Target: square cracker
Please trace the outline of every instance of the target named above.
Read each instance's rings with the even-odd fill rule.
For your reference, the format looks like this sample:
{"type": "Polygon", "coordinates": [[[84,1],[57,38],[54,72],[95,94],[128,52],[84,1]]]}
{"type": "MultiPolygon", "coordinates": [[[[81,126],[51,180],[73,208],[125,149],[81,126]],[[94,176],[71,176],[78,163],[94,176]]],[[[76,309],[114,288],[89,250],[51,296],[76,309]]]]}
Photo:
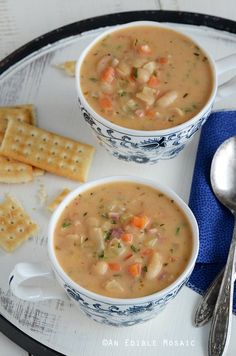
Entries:
{"type": "Polygon", "coordinates": [[[68,194],[70,191],[70,189],[66,188],[64,188],[47,207],[49,211],[53,212],[61,202],[68,194]]]}
{"type": "Polygon", "coordinates": [[[0,204],[0,245],[5,251],[10,252],[14,250],[37,231],[37,224],[32,221],[21,205],[17,200],[10,196],[6,196],[6,198],[4,202],[0,204]]]}
{"type": "Polygon", "coordinates": [[[24,105],[14,106],[10,107],[6,106],[4,107],[0,107],[0,142],[2,141],[7,125],[8,119],[12,119],[31,124],[35,124],[35,118],[36,118],[34,106],[30,104],[26,104],[24,105]]]}
{"type": "Polygon", "coordinates": [[[32,166],[25,164],[10,158],[2,156],[0,156],[0,183],[22,183],[31,181],[33,178],[33,170],[32,166]]]}
{"type": "Polygon", "coordinates": [[[52,173],[83,182],[86,180],[88,172],[94,153],[94,148],[88,144],[84,144],[74,140],[41,129],[28,124],[9,119],[6,131],[0,149],[0,154],[48,171],[52,173]]]}

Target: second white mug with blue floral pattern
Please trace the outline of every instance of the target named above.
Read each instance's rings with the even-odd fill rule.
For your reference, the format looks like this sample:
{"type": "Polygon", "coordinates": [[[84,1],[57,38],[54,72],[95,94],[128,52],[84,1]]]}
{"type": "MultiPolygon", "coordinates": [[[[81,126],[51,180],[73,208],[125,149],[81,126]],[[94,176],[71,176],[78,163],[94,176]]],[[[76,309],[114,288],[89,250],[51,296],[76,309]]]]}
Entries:
{"type": "MultiPolygon", "coordinates": [[[[232,55],[221,59],[215,62],[207,51],[198,43],[192,39],[191,40],[204,52],[208,59],[212,69],[213,79],[212,91],[206,104],[199,113],[189,120],[179,125],[167,129],[151,131],[143,131],[130,129],[119,126],[102,117],[92,109],[83,95],[80,84],[80,70],[84,59],[88,52],[95,43],[111,33],[111,32],[121,28],[125,28],[140,25],[145,25],[158,27],[169,28],[168,26],[156,22],[148,21],[139,21],[117,26],[107,30],[90,43],[82,53],[77,63],[76,70],[76,84],[79,104],[85,121],[88,123],[99,141],[111,154],[119,159],[139,163],[154,164],[161,160],[173,158],[189,143],[194,135],[202,126],[210,115],[216,96],[218,87],[218,77],[221,73],[236,67],[236,55],[232,55]]],[[[222,97],[231,95],[236,89],[236,81],[232,80],[221,86],[218,92],[222,97]]]]}
{"type": "Polygon", "coordinates": [[[199,235],[198,226],[194,216],[189,208],[180,197],[170,189],[158,183],[142,178],[127,176],[114,176],[100,179],[81,185],[69,194],[61,203],[53,214],[50,221],[48,232],[48,247],[49,263],[42,262],[32,263],[25,262],[17,264],[9,276],[9,282],[10,288],[14,295],[21,299],[33,302],[43,301],[49,299],[65,299],[67,295],[74,303],[78,307],[89,317],[94,320],[103,324],[114,326],[128,326],[144,322],[155,317],[178,293],[182,287],[186,284],[194,267],[198,253],[199,245],[199,235]],[[60,265],[56,257],[53,240],[55,228],[58,220],[66,206],[77,196],[87,190],[102,184],[118,182],[133,182],[147,185],[160,191],[175,201],[185,214],[191,226],[192,230],[193,243],[192,250],[188,264],[182,274],[166,288],[153,294],[137,298],[129,298],[125,299],[108,297],[90,291],[82,287],[73,281],[65,272],[60,265]]]}

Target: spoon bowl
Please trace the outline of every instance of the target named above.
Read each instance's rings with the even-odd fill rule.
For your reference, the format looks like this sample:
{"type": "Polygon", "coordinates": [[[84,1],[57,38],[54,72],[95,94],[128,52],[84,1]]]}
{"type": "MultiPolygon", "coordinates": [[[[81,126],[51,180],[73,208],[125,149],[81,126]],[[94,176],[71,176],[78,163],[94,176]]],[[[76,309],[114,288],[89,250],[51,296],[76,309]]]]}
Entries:
{"type": "Polygon", "coordinates": [[[211,167],[211,182],[212,188],[215,194],[220,201],[224,205],[231,210],[232,213],[235,213],[236,207],[236,136],[228,139],[219,147],[214,156],[211,167]]]}

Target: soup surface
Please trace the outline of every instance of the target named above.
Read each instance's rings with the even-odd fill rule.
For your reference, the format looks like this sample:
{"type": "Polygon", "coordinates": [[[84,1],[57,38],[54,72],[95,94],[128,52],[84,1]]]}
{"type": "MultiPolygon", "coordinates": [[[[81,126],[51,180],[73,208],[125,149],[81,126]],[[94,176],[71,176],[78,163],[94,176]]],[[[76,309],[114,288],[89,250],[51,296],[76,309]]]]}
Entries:
{"type": "Polygon", "coordinates": [[[86,56],[81,67],[80,80],[82,91],[87,101],[94,110],[103,117],[120,126],[138,130],[156,130],[169,128],[180,124],[188,120],[198,113],[206,103],[212,90],[213,81],[211,68],[206,56],[197,45],[186,37],[172,30],[148,26],[144,27],[136,27],[118,30],[102,39],[92,47],[86,56]]]}
{"type": "Polygon", "coordinates": [[[185,215],[174,201],[153,188],[143,185],[126,182],[124,183],[113,183],[102,185],[87,191],[75,198],[64,210],[55,229],[54,242],[56,256],[60,264],[68,276],[81,286],[99,294],[119,298],[135,298],[151,294],[164,288],[173,282],[184,270],[192,252],[192,235],[191,228],[185,215]]]}

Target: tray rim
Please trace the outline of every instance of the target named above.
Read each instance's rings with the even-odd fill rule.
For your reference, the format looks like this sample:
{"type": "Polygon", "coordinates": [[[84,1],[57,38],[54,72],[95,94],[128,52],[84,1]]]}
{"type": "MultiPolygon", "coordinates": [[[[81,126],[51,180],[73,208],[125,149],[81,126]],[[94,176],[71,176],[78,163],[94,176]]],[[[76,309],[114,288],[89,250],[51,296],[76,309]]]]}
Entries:
{"type": "MultiPolygon", "coordinates": [[[[202,26],[234,34],[236,34],[236,21],[216,16],[206,14],[182,11],[162,10],[141,10],[139,11],[118,12],[89,18],[82,20],[57,28],[31,40],[11,53],[0,61],[0,80],[2,74],[21,61],[44,47],[51,45],[57,42],[72,36],[78,35],[84,32],[93,30],[107,26],[111,26],[139,20],[148,20],[198,26],[202,26]]],[[[41,356],[42,354],[46,356],[65,356],[65,355],[47,346],[33,338],[9,321],[0,313],[0,331],[12,341],[34,356],[41,356]]]]}

